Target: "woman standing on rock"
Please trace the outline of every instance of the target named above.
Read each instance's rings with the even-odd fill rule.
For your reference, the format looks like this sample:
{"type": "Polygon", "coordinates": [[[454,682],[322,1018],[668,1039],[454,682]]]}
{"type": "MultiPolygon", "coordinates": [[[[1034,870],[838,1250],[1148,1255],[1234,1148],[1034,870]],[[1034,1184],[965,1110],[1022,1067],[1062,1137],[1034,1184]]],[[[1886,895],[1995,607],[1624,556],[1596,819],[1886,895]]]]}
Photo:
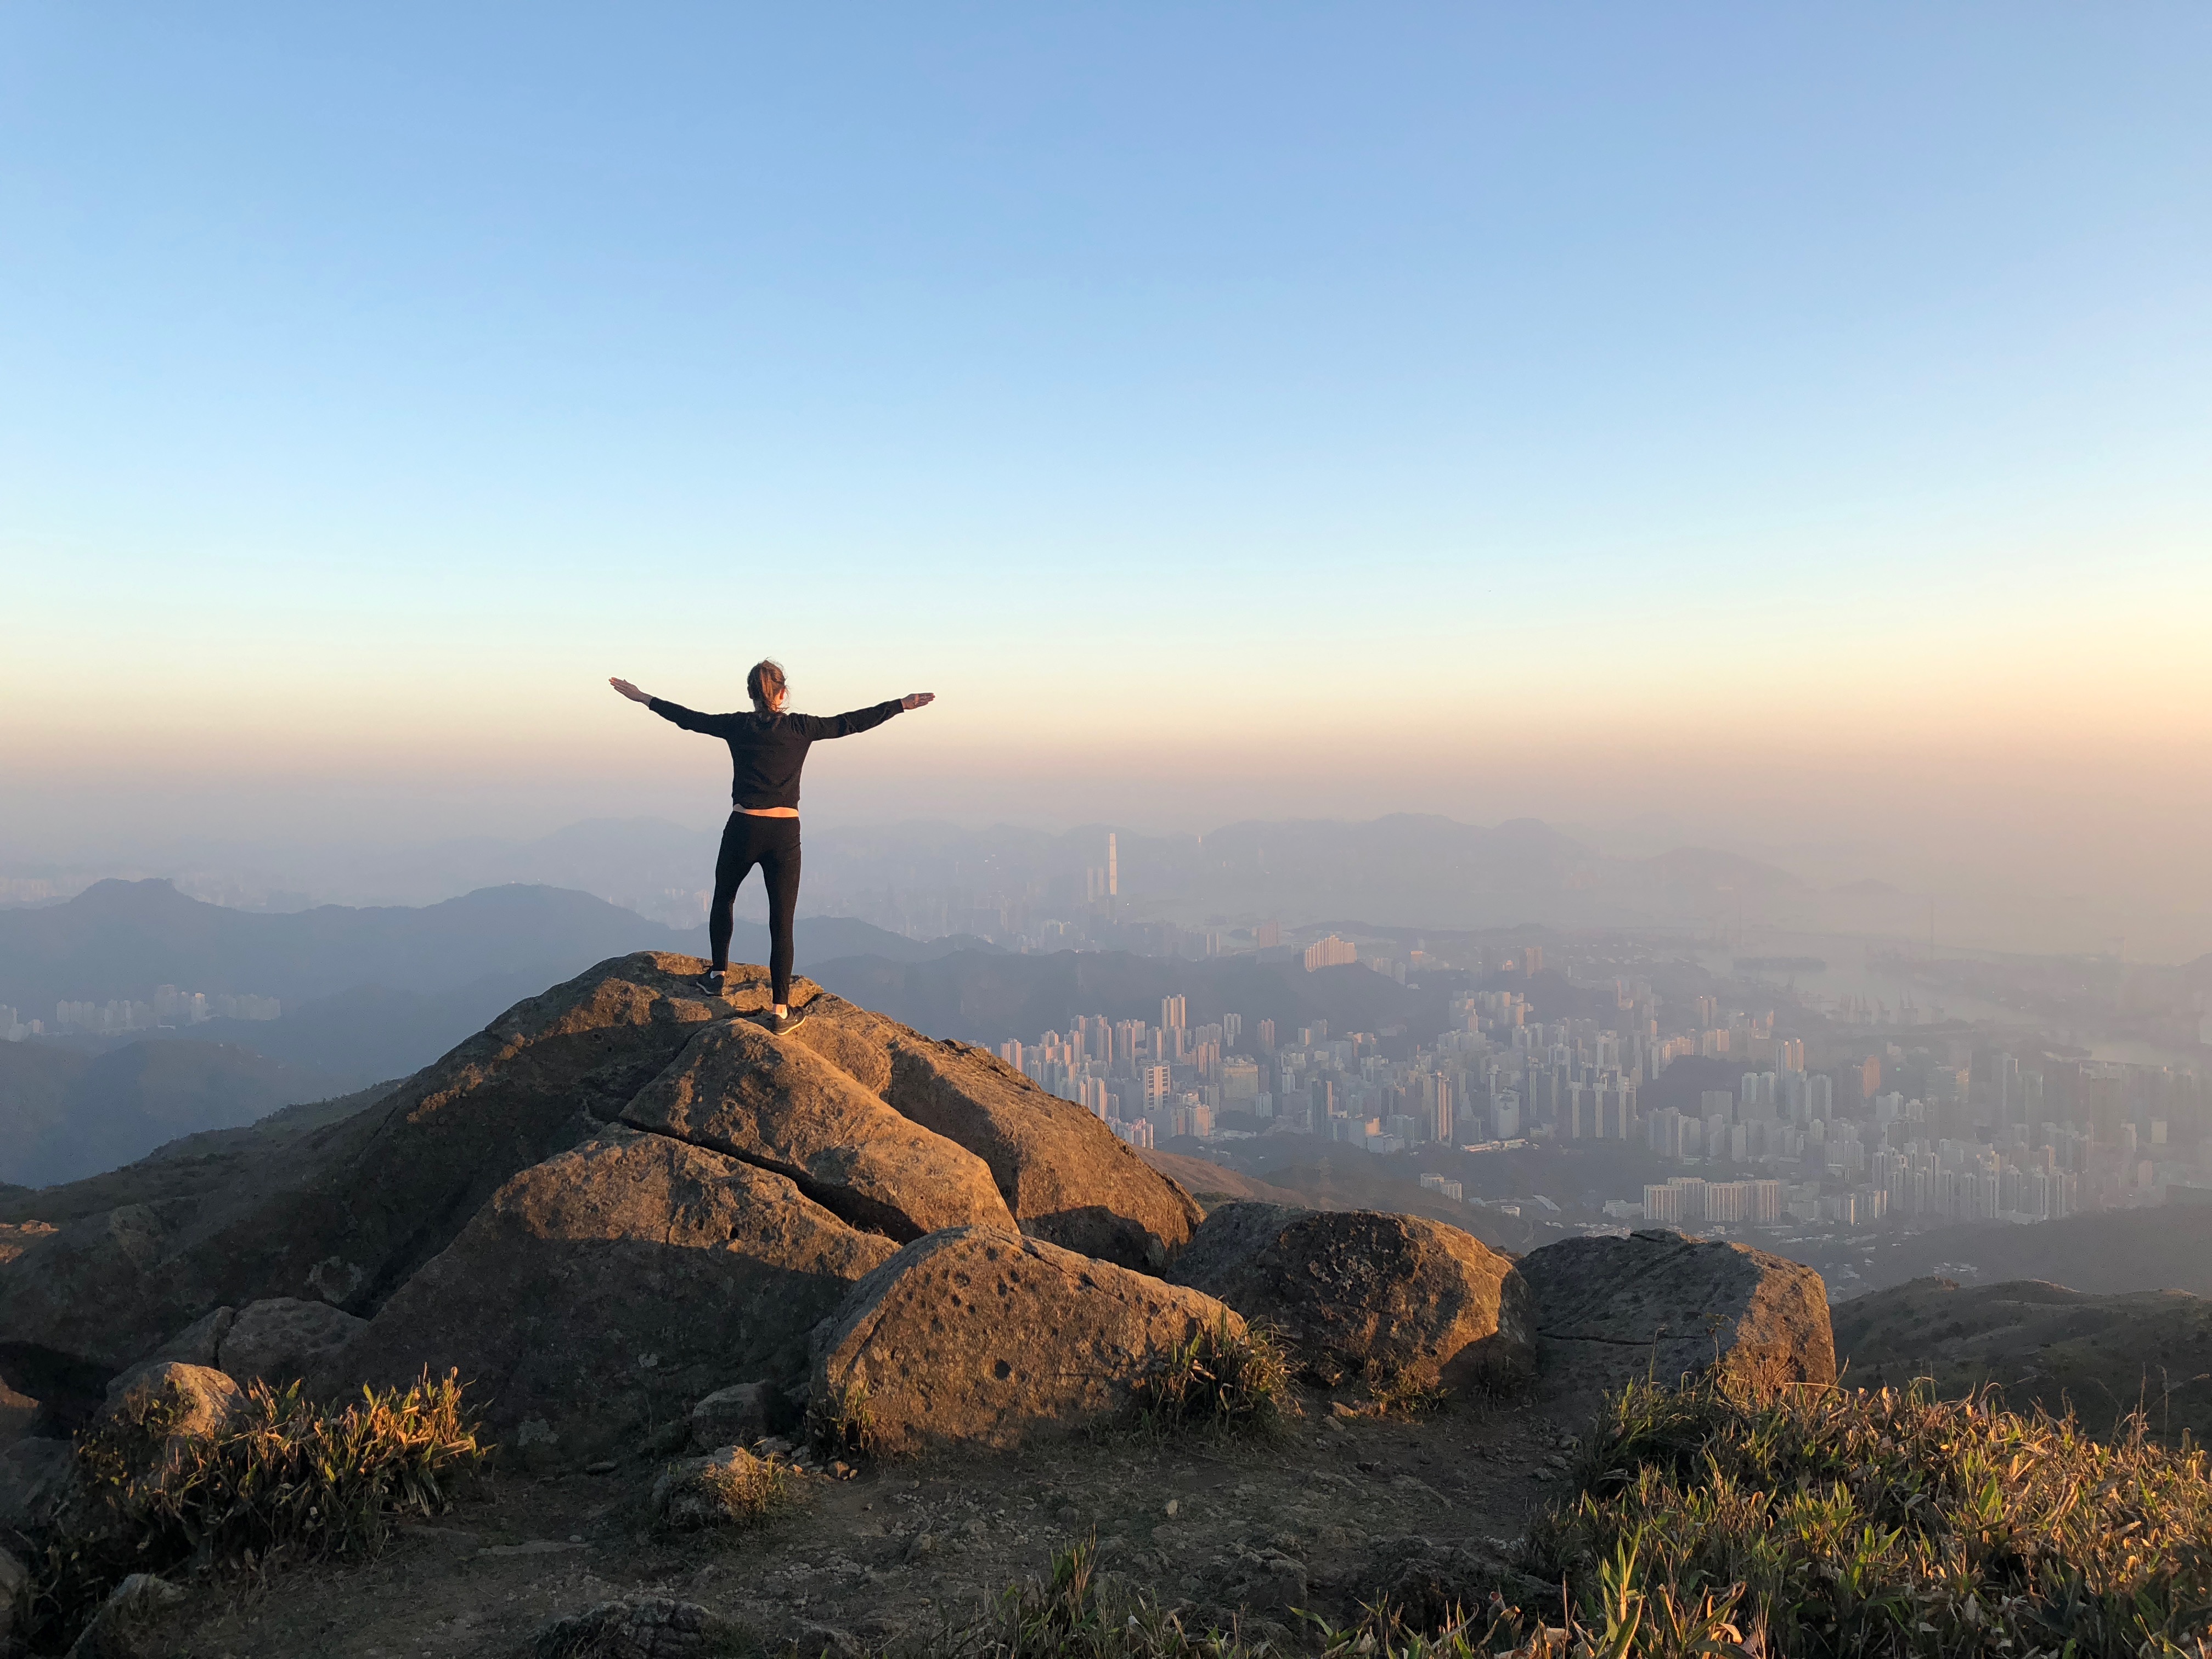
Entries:
{"type": "Polygon", "coordinates": [[[773,1007],[767,1028],[781,1036],[805,1018],[788,1007],[794,909],[800,878],[800,842],[797,809],[801,770],[811,743],[867,731],[904,710],[915,709],[934,701],[933,693],[917,693],[831,718],[785,713],[788,695],[786,672],[773,660],[762,660],[747,675],[751,712],[706,715],[653,696],[618,677],[609,681],[616,691],[685,729],[726,740],[733,761],[732,810],[720,842],[709,917],[711,964],[699,982],[716,996],[723,992],[737,891],[756,863],[761,866],[769,900],[773,1007]]]}

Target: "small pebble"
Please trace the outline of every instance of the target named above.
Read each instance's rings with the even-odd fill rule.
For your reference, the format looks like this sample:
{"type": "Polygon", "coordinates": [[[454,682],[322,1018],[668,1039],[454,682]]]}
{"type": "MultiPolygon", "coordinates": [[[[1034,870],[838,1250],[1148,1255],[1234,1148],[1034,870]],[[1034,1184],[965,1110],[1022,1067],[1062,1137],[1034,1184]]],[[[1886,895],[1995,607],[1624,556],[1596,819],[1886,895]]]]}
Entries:
{"type": "Polygon", "coordinates": [[[1179,1506],[1179,1499],[1169,1499],[1165,1504],[1164,1509],[1164,1514],[1171,1518],[1178,1513],[1179,1506]]]}

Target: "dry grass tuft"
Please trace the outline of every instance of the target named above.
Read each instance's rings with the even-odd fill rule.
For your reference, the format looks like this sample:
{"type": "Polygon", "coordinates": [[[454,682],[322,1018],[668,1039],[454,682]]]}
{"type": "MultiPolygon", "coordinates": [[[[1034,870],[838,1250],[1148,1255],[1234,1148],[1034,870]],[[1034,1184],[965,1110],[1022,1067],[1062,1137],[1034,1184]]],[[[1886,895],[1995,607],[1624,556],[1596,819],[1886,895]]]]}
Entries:
{"type": "Polygon", "coordinates": [[[2109,1442],[2086,1436],[2073,1420],[1996,1410],[1986,1395],[1941,1401],[1924,1390],[1793,1389],[1763,1400],[1713,1382],[1675,1390],[1638,1385],[1617,1396],[1585,1446],[1582,1493],[1532,1531],[1527,1565],[1537,1577],[1583,1587],[1583,1609],[1614,1627],[1639,1617],[1647,1629],[1623,1653],[1692,1652],[1648,1632],[1664,1607],[1715,1607],[1741,1628],[1742,1650],[1793,1655],[2212,1655],[2212,1474],[2200,1449],[2153,1443],[2139,1419],[2109,1442]]]}
{"type": "Polygon", "coordinates": [[[775,1510],[795,1500],[793,1470],[778,1458],[759,1456],[742,1448],[735,1448],[671,1467],[656,1494],[656,1504],[667,1525],[678,1528],[756,1526],[775,1510]]]}
{"type": "Polygon", "coordinates": [[[1202,1326],[1153,1364],[1133,1385],[1132,1408],[1142,1425],[1155,1433],[1201,1431],[1262,1433],[1273,1432],[1294,1411],[1289,1397],[1289,1367],[1276,1337],[1264,1327],[1249,1327],[1240,1334],[1224,1318],[1212,1326],[1202,1326]]]}
{"type": "Polygon", "coordinates": [[[488,1454],[455,1374],[434,1382],[426,1375],[409,1389],[371,1392],[340,1409],[326,1410],[307,1400],[298,1384],[280,1391],[253,1382],[232,1421],[207,1435],[173,1435],[173,1402],[143,1399],[80,1439],[76,1455],[82,1500],[73,1504],[29,1591],[29,1633],[34,1644],[71,1628],[128,1572],[167,1573],[190,1564],[218,1571],[257,1571],[278,1553],[309,1559],[373,1555],[386,1540],[394,1517],[437,1515],[450,1507],[453,1479],[479,1467],[488,1454]]]}

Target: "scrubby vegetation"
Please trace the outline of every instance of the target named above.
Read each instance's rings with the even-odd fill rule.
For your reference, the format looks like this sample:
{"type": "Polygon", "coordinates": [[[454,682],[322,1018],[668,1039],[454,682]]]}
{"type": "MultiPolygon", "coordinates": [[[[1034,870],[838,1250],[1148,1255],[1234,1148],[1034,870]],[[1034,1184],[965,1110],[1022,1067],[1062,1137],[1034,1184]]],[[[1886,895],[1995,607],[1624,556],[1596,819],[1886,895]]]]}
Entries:
{"type": "Polygon", "coordinates": [[[455,1375],[436,1382],[427,1376],[408,1389],[371,1392],[337,1410],[315,1405],[296,1384],[280,1391],[253,1382],[231,1421],[207,1435],[175,1434],[176,1401],[141,1395],[77,1443],[79,1490],[29,1591],[29,1632],[34,1648],[67,1632],[128,1572],[170,1573],[189,1565],[228,1571],[256,1571],[280,1555],[305,1559],[371,1555],[384,1543],[395,1517],[438,1515],[450,1507],[454,1478],[479,1466],[489,1453],[455,1375]]]}
{"type": "Polygon", "coordinates": [[[2200,1449],[2158,1445],[2137,1420],[2109,1441],[2087,1437],[2073,1420],[1996,1410],[1985,1395],[1944,1402],[1923,1390],[1794,1390],[1761,1401],[1709,1383],[1678,1391],[1640,1385],[1617,1397],[1586,1443],[1581,1494],[1531,1532],[1527,1565],[1537,1577],[1580,1587],[1580,1608],[1620,1637],[1621,1654],[1693,1653],[1663,1626],[1725,1620],[1746,1650],[1795,1655],[2127,1655],[2212,1653],[2212,1474],[2200,1449]]]}
{"type": "Polygon", "coordinates": [[[1923,1392],[1797,1389],[1759,1399],[1719,1382],[1672,1390],[1642,1384],[1614,1398],[1585,1443],[1579,1492],[1531,1529],[1522,1561],[1531,1578],[1560,1587],[1540,1606],[1461,1607],[1437,1629],[1413,1629],[1386,1605],[1343,1629],[1306,1617],[1288,1643],[1237,1629],[1195,1631],[1138,1594],[1101,1589],[1088,1548],[1058,1556],[1049,1579],[1007,1592],[990,1620],[939,1638],[936,1659],[1249,1659],[1286,1646],[1332,1659],[1662,1659],[1986,1656],[1988,1659],[2212,1659],[2212,1470],[2200,1449],[2160,1445],[2138,1421],[2109,1440],[2086,1436],[2072,1420],[2006,1413],[1981,1395],[1946,1401],[1923,1392]]]}
{"type": "Polygon", "coordinates": [[[1264,1327],[1249,1327],[1239,1333],[1224,1317],[1213,1326],[1202,1326],[1157,1361],[1133,1385],[1132,1407],[1140,1424],[1157,1433],[1203,1430],[1264,1433],[1274,1431],[1291,1413],[1288,1365],[1278,1339],[1264,1327]]]}
{"type": "Polygon", "coordinates": [[[666,1523],[673,1528],[746,1527],[757,1524],[775,1510],[793,1501],[793,1471],[779,1457],[757,1455],[739,1447],[672,1468],[661,1510],[666,1523]]]}
{"type": "MultiPolygon", "coordinates": [[[[1101,1585],[1091,1545],[1056,1553],[1049,1577],[1008,1589],[988,1617],[969,1627],[942,1632],[921,1659],[1260,1659],[1277,1650],[1274,1642],[1239,1627],[1193,1629],[1175,1612],[1163,1611],[1148,1598],[1101,1585]]],[[[1410,1632],[1382,1608],[1351,1628],[1340,1629],[1317,1619],[1301,1619],[1308,1639],[1291,1643],[1284,1652],[1316,1651],[1324,1659],[1468,1659],[1512,1645],[1518,1629],[1510,1618],[1492,1613],[1479,1622],[1455,1620],[1440,1632],[1410,1632]]],[[[1523,1654],[1542,1654],[1546,1650],[1522,1648],[1523,1654]]]]}
{"type": "Polygon", "coordinates": [[[1386,1376],[1369,1378],[1367,1385],[1367,1406],[1373,1414],[1382,1417],[1418,1418],[1442,1407],[1449,1397],[1449,1391],[1440,1385],[1403,1371],[1386,1376]]]}
{"type": "Polygon", "coordinates": [[[866,1456],[875,1451],[876,1437],[867,1389],[864,1382],[852,1381],[833,1397],[812,1402],[808,1407],[805,1431],[809,1441],[825,1456],[866,1456]]]}

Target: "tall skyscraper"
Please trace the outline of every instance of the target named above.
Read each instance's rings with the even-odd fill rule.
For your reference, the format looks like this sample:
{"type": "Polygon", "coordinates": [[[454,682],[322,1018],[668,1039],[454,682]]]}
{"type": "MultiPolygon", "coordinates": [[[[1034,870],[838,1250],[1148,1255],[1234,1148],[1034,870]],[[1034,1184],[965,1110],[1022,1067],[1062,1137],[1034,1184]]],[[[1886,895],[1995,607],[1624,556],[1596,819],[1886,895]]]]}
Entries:
{"type": "Polygon", "coordinates": [[[1107,895],[1110,898],[1118,896],[1118,862],[1116,835],[1109,830],[1107,866],[1107,895]]]}

